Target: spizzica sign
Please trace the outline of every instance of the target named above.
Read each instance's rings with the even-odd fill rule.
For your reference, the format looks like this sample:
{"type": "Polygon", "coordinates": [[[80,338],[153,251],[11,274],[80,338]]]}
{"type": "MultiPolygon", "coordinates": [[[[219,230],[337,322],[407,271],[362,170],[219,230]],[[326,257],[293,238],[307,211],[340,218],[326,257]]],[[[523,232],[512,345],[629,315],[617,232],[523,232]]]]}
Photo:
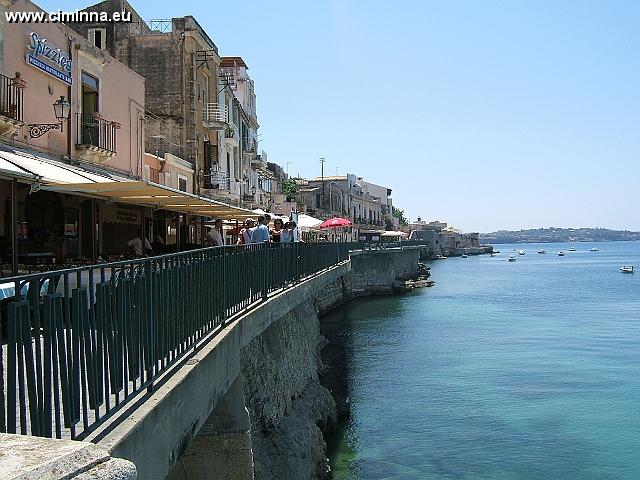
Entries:
{"type": "Polygon", "coordinates": [[[61,49],[52,44],[48,43],[46,38],[41,36],[35,32],[31,32],[29,35],[28,51],[26,57],[26,62],[31,65],[60,80],[71,86],[72,80],[71,74],[73,67],[72,61],[68,54],[61,49]]]}

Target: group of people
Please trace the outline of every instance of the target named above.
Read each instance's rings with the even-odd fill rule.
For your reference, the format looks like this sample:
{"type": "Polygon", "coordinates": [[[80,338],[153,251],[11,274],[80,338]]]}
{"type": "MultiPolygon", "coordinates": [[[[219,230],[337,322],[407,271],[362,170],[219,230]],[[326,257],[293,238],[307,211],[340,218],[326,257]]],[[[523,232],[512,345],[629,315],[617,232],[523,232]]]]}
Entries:
{"type": "MultiPolygon", "coordinates": [[[[243,245],[272,242],[275,243],[290,243],[295,241],[296,237],[295,233],[297,226],[296,222],[292,221],[284,222],[281,218],[276,218],[273,222],[273,228],[270,228],[271,218],[269,214],[257,216],[257,225],[251,217],[245,221],[239,233],[236,244],[243,245]]],[[[224,233],[222,227],[222,220],[216,219],[214,225],[208,235],[209,243],[214,246],[222,246],[226,244],[224,233]]]]}

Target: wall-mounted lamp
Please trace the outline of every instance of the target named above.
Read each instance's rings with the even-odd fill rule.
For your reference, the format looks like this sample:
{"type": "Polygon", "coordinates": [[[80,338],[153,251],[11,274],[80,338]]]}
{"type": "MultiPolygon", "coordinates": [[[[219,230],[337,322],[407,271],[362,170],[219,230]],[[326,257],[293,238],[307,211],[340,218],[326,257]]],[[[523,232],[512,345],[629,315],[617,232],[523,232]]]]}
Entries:
{"type": "Polygon", "coordinates": [[[29,134],[31,138],[37,138],[43,135],[53,129],[59,129],[62,133],[63,129],[63,124],[68,120],[71,109],[71,104],[66,100],[64,96],[61,96],[53,105],[55,116],[59,123],[53,124],[29,124],[29,134]]]}
{"type": "Polygon", "coordinates": [[[38,192],[41,188],[40,180],[42,179],[42,176],[35,174],[34,175],[34,181],[31,183],[30,188],[29,194],[32,194],[38,192]]]}

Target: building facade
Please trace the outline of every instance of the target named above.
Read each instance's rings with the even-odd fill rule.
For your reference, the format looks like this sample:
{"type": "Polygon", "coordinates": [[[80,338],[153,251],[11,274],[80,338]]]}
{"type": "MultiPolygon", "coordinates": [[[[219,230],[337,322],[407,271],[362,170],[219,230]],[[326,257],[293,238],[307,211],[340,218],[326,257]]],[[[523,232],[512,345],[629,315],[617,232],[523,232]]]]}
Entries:
{"type": "MultiPolygon", "coordinates": [[[[13,255],[13,262],[65,263],[68,259],[95,259],[99,254],[126,250],[125,246],[112,244],[112,240],[132,237],[143,223],[140,209],[111,204],[71,186],[134,178],[143,174],[145,134],[144,123],[145,81],[142,77],[64,25],[45,23],[2,23],[2,70],[0,93],[0,207],[5,216],[0,224],[0,254],[5,261],[13,255]]],[[[43,12],[34,4],[25,0],[18,0],[5,7],[8,11],[43,12]]]]}

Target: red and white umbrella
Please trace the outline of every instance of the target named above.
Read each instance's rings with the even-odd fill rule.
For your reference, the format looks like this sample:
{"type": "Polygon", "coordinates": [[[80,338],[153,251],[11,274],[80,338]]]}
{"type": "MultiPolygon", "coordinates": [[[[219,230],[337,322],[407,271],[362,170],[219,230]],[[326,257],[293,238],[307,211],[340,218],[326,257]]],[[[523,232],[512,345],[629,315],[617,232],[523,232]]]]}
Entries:
{"type": "Polygon", "coordinates": [[[351,221],[347,219],[339,217],[337,217],[326,220],[315,228],[325,229],[332,228],[347,227],[352,225],[351,221]]]}

